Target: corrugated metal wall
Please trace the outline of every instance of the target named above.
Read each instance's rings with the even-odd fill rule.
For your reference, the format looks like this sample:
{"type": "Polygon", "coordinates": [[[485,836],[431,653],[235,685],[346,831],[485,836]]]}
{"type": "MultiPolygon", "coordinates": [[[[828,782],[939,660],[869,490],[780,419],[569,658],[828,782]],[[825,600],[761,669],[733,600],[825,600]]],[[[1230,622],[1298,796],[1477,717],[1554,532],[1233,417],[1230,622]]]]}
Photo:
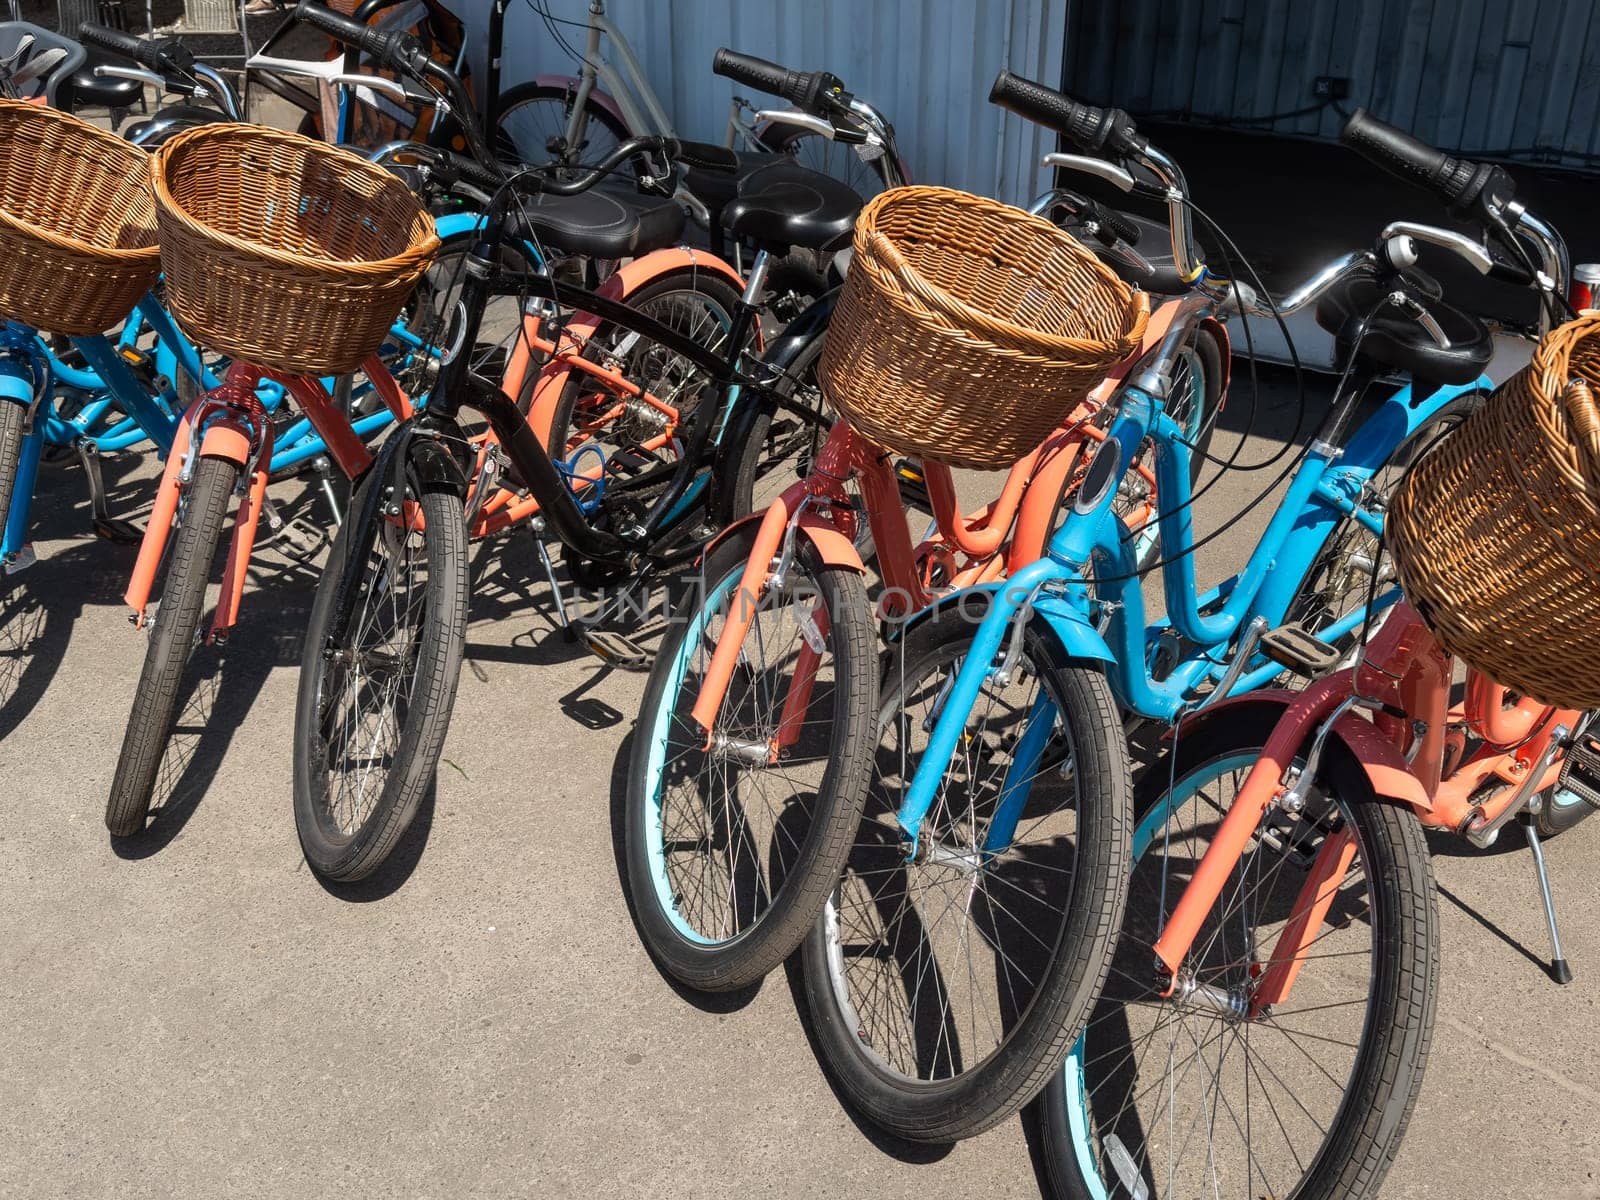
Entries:
{"type": "MultiPolygon", "coordinates": [[[[607,13],[624,32],[682,136],[721,142],[734,85],[710,73],[712,53],[723,44],[801,69],[825,68],[840,76],[851,90],[880,107],[895,125],[902,151],[917,181],[947,184],[1021,203],[1046,185],[1047,175],[1036,167],[1040,155],[1053,147],[1053,138],[987,104],[988,87],[1002,65],[1046,81],[1060,78],[1068,0],[802,0],[784,4],[731,0],[608,0],[607,13]]],[[[510,9],[504,74],[507,84],[543,73],[574,73],[577,69],[530,8],[519,3],[510,9]]],[[[582,20],[588,0],[549,0],[554,15],[582,20]]],[[[563,25],[563,33],[581,52],[585,29],[563,25]]],[[[481,31],[483,23],[468,4],[464,15],[481,31]]]]}
{"type": "MultiPolygon", "coordinates": [[[[1550,159],[1580,166],[1600,150],[1600,4],[1587,0],[1072,0],[1068,33],[1066,86],[1086,99],[1136,110],[1174,110],[1235,121],[1301,109],[1316,102],[1311,88],[1316,75],[1345,76],[1351,79],[1350,110],[1359,105],[1441,147],[1471,152],[1548,149],[1550,159]]],[[[1332,107],[1250,128],[1333,138],[1343,120],[1332,107]]]]}

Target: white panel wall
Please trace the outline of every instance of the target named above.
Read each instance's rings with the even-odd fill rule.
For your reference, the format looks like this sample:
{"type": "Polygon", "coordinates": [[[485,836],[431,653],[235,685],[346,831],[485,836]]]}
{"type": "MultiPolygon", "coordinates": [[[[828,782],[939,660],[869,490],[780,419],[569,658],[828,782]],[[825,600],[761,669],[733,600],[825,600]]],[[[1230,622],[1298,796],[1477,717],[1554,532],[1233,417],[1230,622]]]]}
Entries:
{"type": "MultiPolygon", "coordinates": [[[[1060,82],[1067,0],[789,0],[608,0],[608,15],[624,32],[682,137],[722,142],[733,84],[710,73],[712,53],[723,44],[800,69],[831,69],[853,91],[877,105],[894,124],[915,181],[944,184],[1023,203],[1048,184],[1037,159],[1054,145],[1054,137],[986,103],[989,86],[1001,66],[1047,82],[1060,82]]],[[[576,65],[549,35],[540,17],[526,4],[514,4],[508,14],[504,77],[506,85],[544,73],[576,73],[576,65]]],[[[549,0],[553,15],[582,21],[588,0],[549,0]]],[[[460,9],[481,41],[485,21],[482,0],[462,0],[460,9]]],[[[587,32],[581,27],[562,26],[564,35],[581,52],[587,32]]]]}

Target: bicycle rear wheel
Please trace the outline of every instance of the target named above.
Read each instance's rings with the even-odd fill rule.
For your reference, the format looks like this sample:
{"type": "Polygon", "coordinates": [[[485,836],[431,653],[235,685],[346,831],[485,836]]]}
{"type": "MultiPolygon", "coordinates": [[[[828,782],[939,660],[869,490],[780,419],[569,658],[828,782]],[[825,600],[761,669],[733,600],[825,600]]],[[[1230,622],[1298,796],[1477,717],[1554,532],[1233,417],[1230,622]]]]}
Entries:
{"type": "Polygon", "coordinates": [[[196,461],[192,482],[182,502],[181,519],[149,637],[147,650],[105,812],[105,823],[112,836],[129,837],[144,830],[160,766],[165,756],[187,664],[198,641],[200,622],[208,585],[225,521],[228,500],[237,485],[241,466],[228,459],[200,456],[196,461]]]}
{"type": "Polygon", "coordinates": [[[366,561],[354,577],[358,591],[346,632],[335,639],[333,627],[339,583],[356,542],[366,493],[384,482],[373,472],[358,489],[317,588],[303,650],[295,726],[294,815],[306,861],[324,878],[346,882],[362,879],[382,863],[411,822],[424,795],[433,784],[458,686],[467,617],[467,539],[461,502],[450,492],[426,491],[398,515],[378,518],[376,534],[364,549],[366,561]]]}
{"type": "Polygon", "coordinates": [[[1132,891],[1110,980],[1087,1026],[1047,1088],[1041,1106],[1047,1167],[1058,1194],[1076,1200],[1131,1194],[1170,1200],[1217,1195],[1268,1195],[1299,1200],[1356,1200],[1376,1193],[1404,1135],[1426,1063],[1438,980],[1438,919],[1427,849],[1419,822],[1406,808],[1377,800],[1357,763],[1330,753],[1316,788],[1298,816],[1274,809],[1249,845],[1196,938],[1173,1000],[1160,997],[1152,968],[1154,942],[1282,711],[1264,705],[1215,720],[1179,743],[1170,794],[1167,764],[1158,764],[1143,780],[1134,842],[1132,891]],[[1311,931],[1303,968],[1284,1001],[1252,1018],[1248,1007],[1319,854],[1342,831],[1354,833],[1356,857],[1340,882],[1324,922],[1311,931]]]}
{"type": "Polygon", "coordinates": [[[1075,1037],[1106,975],[1125,897],[1131,794],[1126,744],[1116,707],[1102,671],[1067,659],[1053,635],[1031,624],[1010,682],[986,679],[911,857],[895,814],[970,646],[974,627],[962,612],[946,611],[910,633],[905,647],[891,650],[883,684],[875,772],[843,876],[803,947],[804,982],[820,1049],[843,1090],[875,1122],[902,1137],[936,1143],[974,1136],[1014,1113],[1042,1088],[1075,1037]]]}
{"type": "Polygon", "coordinates": [[[684,607],[656,658],[635,732],[625,823],[627,871],[639,929],[649,949],[674,977],[701,990],[732,990],[759,979],[793,952],[820,911],[845,857],[866,780],[876,671],[873,627],[863,580],[857,571],[825,565],[802,538],[784,590],[763,595],[710,738],[690,715],[727,614],[739,600],[737,590],[755,534],[746,528],[714,548],[704,568],[704,595],[684,607]],[[793,740],[780,737],[786,702],[808,649],[816,653],[808,703],[794,712],[793,740]]]}

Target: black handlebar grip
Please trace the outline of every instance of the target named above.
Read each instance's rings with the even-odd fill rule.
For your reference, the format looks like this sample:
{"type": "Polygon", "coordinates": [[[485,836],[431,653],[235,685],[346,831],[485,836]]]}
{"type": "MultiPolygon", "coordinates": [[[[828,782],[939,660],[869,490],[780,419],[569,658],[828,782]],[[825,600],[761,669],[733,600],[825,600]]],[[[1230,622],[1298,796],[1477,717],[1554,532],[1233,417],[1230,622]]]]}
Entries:
{"type": "Polygon", "coordinates": [[[823,73],[795,71],[756,56],[748,55],[724,47],[717,50],[713,60],[713,73],[730,78],[754,89],[778,96],[806,111],[813,112],[817,106],[817,98],[822,82],[823,73]]]}
{"type": "Polygon", "coordinates": [[[84,22],[78,29],[79,40],[85,44],[94,46],[130,60],[156,73],[161,73],[173,67],[166,57],[166,41],[150,41],[133,36],[124,32],[91,22],[84,22]]]}
{"type": "Polygon", "coordinates": [[[299,0],[293,14],[295,20],[320,30],[341,43],[365,52],[373,59],[390,66],[404,68],[408,66],[404,57],[397,53],[409,38],[404,30],[383,30],[364,25],[312,0],[299,0]]]}
{"type": "Polygon", "coordinates": [[[1132,119],[1120,109],[1097,107],[1081,103],[1057,90],[1002,69],[991,88],[989,101],[1033,122],[1054,130],[1082,149],[1094,153],[1106,150],[1121,155],[1142,150],[1146,144],[1138,135],[1132,119]]]}
{"type": "Polygon", "coordinates": [[[1363,108],[1358,108],[1341,131],[1340,141],[1376,165],[1401,179],[1432,191],[1450,207],[1457,207],[1470,200],[1479,165],[1467,160],[1455,158],[1372,116],[1363,108]]]}
{"type": "Polygon", "coordinates": [[[497,191],[505,181],[504,176],[485,167],[472,158],[442,149],[437,152],[446,172],[452,174],[458,179],[491,194],[497,191]]]}
{"type": "Polygon", "coordinates": [[[1101,226],[1123,242],[1131,246],[1137,246],[1141,235],[1140,227],[1118,211],[1108,206],[1098,204],[1096,215],[1101,226]]]}

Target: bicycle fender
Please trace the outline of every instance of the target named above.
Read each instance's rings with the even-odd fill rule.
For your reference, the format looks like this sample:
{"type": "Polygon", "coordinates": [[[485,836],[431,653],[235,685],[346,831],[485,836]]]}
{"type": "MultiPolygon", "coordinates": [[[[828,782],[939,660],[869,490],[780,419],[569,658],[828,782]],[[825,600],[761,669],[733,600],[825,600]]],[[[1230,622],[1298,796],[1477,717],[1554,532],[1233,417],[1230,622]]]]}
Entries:
{"type": "Polygon", "coordinates": [[[787,325],[780,336],[774,340],[764,357],[763,362],[779,370],[787,370],[814,339],[825,334],[840,296],[841,288],[835,287],[816,299],[787,325]]]}
{"type": "MultiPolygon", "coordinates": [[[[853,543],[835,528],[823,516],[808,511],[801,516],[797,528],[798,535],[804,537],[814,548],[820,560],[827,566],[844,568],[865,574],[865,565],[853,543]]],[[[702,566],[716,547],[736,532],[747,527],[758,528],[765,516],[765,511],[750,514],[727,526],[703,547],[699,561],[702,566]]]]}
{"type": "MultiPolygon", "coordinates": [[[[615,97],[595,86],[590,93],[590,99],[597,105],[605,110],[625,128],[627,127],[626,117],[615,97]]],[[[581,83],[580,77],[575,76],[554,74],[538,75],[533,81],[536,86],[561,88],[566,89],[575,94],[581,83]]]]}
{"type": "Polygon", "coordinates": [[[646,284],[671,272],[683,270],[708,270],[719,274],[742,293],[745,287],[745,280],[724,260],[709,251],[685,246],[663,248],[632,260],[612,274],[598,290],[597,295],[623,300],[646,284]]]}
{"type": "Polygon", "coordinates": [[[416,490],[447,490],[464,500],[468,487],[466,476],[450,450],[443,442],[431,437],[410,436],[403,456],[398,456],[396,462],[402,464],[409,480],[416,490]]]}
{"type": "MultiPolygon", "coordinates": [[[[1347,713],[1335,724],[1328,744],[1328,751],[1345,757],[1366,775],[1376,795],[1387,802],[1405,804],[1423,813],[1433,812],[1433,800],[1422,783],[1410,770],[1401,752],[1370,722],[1353,713],[1347,713]]],[[[1184,723],[1183,734],[1187,735],[1207,726],[1224,713],[1237,714],[1247,705],[1284,711],[1297,699],[1297,693],[1273,687],[1232,697],[1209,706],[1184,723]]]]}
{"type": "MultiPolygon", "coordinates": [[[[1074,608],[1060,604],[1051,597],[1042,597],[1034,603],[1034,616],[1041,620],[1069,658],[1114,662],[1114,656],[1104,639],[1074,608]]],[[[1008,585],[1008,580],[1003,579],[970,587],[944,596],[900,621],[888,633],[889,642],[901,640],[916,628],[944,613],[954,610],[975,626],[988,610],[989,598],[1008,585]]]]}
{"type": "Polygon", "coordinates": [[[233,462],[242,467],[249,462],[251,456],[252,436],[250,428],[246,422],[229,414],[223,414],[207,422],[199,450],[200,456],[225,459],[233,462]]]}

